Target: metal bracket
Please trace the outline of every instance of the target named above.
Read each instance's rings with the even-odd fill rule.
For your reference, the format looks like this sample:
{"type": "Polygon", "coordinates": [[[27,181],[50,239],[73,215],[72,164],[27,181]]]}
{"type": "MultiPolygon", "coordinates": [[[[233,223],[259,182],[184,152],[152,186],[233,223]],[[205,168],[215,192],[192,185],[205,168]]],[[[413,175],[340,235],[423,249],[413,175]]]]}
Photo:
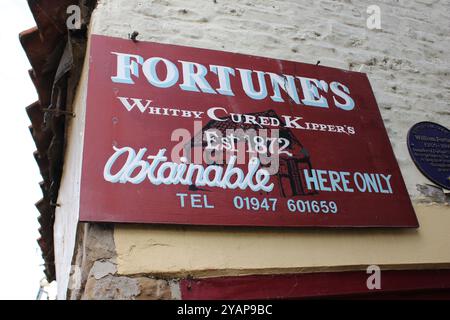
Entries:
{"type": "Polygon", "coordinates": [[[53,113],[58,115],[61,114],[68,116],[70,116],[74,118],[76,117],[75,113],[68,111],[52,109],[46,108],[41,109],[46,112],[53,113]]]}
{"type": "Polygon", "coordinates": [[[138,42],[137,37],[139,34],[139,32],[135,31],[134,31],[130,34],[128,34],[129,39],[130,39],[134,42],[138,42]]]}
{"type": "Polygon", "coordinates": [[[61,205],[57,203],[51,201],[50,204],[50,206],[55,207],[60,207],[61,205]]]}

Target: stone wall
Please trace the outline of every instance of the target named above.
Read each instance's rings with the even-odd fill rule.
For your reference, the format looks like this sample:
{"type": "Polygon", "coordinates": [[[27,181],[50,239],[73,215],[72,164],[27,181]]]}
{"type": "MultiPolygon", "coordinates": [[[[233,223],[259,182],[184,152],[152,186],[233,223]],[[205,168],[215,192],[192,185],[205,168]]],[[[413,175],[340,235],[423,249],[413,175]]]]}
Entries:
{"type": "Polygon", "coordinates": [[[105,224],[90,224],[84,223],[79,226],[77,234],[78,241],[77,241],[73,263],[72,273],[70,277],[68,298],[74,300],[80,299],[85,300],[108,300],[112,299],[117,300],[167,300],[180,298],[180,290],[178,281],[174,279],[158,279],[151,275],[147,276],[143,274],[130,276],[123,276],[118,274],[117,269],[117,258],[113,234],[113,225],[105,224]]]}

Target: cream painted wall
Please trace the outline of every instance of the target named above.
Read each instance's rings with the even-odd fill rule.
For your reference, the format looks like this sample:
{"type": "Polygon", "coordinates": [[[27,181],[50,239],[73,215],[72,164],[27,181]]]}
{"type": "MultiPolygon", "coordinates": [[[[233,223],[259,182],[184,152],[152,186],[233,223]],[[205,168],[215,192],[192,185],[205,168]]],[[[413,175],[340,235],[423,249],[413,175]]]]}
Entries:
{"type": "Polygon", "coordinates": [[[183,227],[117,226],[114,233],[117,253],[118,273],[126,275],[147,273],[174,277],[190,275],[199,276],[209,276],[301,272],[312,272],[328,270],[352,270],[364,268],[374,263],[389,269],[402,269],[424,267],[430,268],[443,266],[450,267],[450,208],[433,205],[416,205],[415,209],[419,219],[420,229],[398,230],[363,229],[343,230],[306,229],[300,230],[270,230],[254,229],[183,227]]]}

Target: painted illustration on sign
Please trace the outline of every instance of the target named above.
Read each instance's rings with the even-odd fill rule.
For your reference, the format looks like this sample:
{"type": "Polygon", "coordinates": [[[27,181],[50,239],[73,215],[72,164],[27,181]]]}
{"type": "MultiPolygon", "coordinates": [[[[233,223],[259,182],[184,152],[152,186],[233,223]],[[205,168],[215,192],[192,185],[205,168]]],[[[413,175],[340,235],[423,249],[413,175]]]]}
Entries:
{"type": "Polygon", "coordinates": [[[202,49],[146,42],[134,42],[121,39],[93,35],[91,41],[85,135],[81,184],[80,221],[93,221],[236,226],[315,227],[418,227],[417,221],[369,83],[365,74],[294,62],[202,49]]]}
{"type": "MultiPolygon", "coordinates": [[[[301,178],[300,178],[302,167],[310,170],[312,167],[308,151],[291,131],[291,129],[284,127],[284,123],[273,109],[261,112],[247,114],[247,116],[258,118],[261,117],[272,119],[274,123],[278,123],[283,125],[280,129],[276,129],[278,135],[275,142],[274,138],[275,134],[271,130],[270,125],[262,125],[251,123],[245,124],[233,121],[232,116],[225,116],[217,120],[211,120],[192,138],[190,146],[193,148],[201,146],[201,153],[209,149],[213,150],[213,154],[220,149],[220,145],[211,146],[211,142],[216,142],[218,137],[229,137],[224,142],[229,144],[229,149],[231,149],[232,143],[238,143],[242,141],[249,143],[250,146],[261,137],[262,130],[271,137],[271,141],[263,144],[270,151],[272,143],[280,143],[285,147],[278,151],[278,156],[273,161],[278,160],[278,166],[273,170],[272,175],[276,177],[276,183],[279,187],[279,196],[286,198],[288,195],[295,196],[308,194],[301,178]],[[227,136],[227,131],[231,134],[227,136]]],[[[309,194],[317,193],[314,189],[309,194]]]]}

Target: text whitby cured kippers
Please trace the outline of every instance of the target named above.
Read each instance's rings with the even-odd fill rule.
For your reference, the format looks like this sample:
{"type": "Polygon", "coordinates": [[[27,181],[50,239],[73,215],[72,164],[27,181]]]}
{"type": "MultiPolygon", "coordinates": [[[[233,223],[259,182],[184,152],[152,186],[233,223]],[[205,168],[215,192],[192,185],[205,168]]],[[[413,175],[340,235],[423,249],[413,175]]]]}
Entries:
{"type": "Polygon", "coordinates": [[[248,97],[254,100],[262,100],[269,96],[273,102],[286,102],[280,92],[284,91],[295,104],[321,108],[327,108],[333,106],[342,110],[349,111],[355,109],[355,103],[350,94],[350,90],[346,85],[336,81],[328,82],[323,80],[293,75],[283,74],[218,65],[212,65],[206,66],[200,63],[181,60],[174,62],[163,57],[150,57],[146,59],[139,55],[127,53],[111,52],[116,58],[116,75],[111,77],[112,82],[131,85],[143,75],[151,86],[162,88],[170,88],[177,84],[182,91],[199,92],[207,94],[231,96],[235,95],[235,86],[240,86],[248,97]],[[218,82],[218,87],[213,88],[207,78],[214,76],[218,82]],[[327,99],[325,95],[331,93],[331,98],[327,99]]]}

